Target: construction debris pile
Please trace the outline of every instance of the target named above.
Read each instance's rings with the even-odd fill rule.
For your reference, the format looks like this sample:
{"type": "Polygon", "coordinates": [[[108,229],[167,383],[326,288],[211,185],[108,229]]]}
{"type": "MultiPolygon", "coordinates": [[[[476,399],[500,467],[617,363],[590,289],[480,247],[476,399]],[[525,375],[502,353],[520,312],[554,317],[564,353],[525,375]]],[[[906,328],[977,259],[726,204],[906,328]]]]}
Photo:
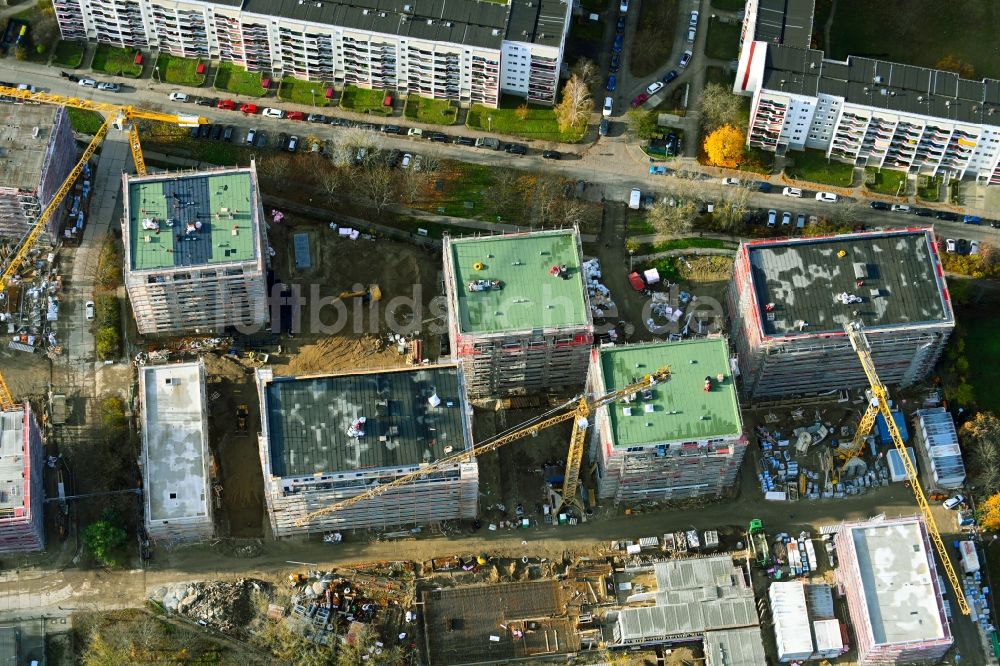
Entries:
{"type": "Polygon", "coordinates": [[[772,565],[768,567],[767,572],[770,577],[776,580],[781,580],[789,577],[794,578],[801,576],[807,577],[817,571],[818,563],[814,544],[810,533],[803,531],[797,537],[793,537],[787,533],[778,533],[774,538],[772,565]]]}
{"type": "Polygon", "coordinates": [[[242,578],[232,582],[204,582],[182,583],[159,588],[150,596],[151,600],[162,605],[167,612],[183,615],[204,626],[208,626],[227,634],[240,633],[245,631],[257,614],[254,598],[255,593],[267,594],[272,586],[262,580],[242,578]]]}
{"type": "Polygon", "coordinates": [[[10,285],[5,293],[0,295],[0,325],[9,336],[8,349],[31,353],[43,350],[54,356],[62,352],[56,336],[55,325],[59,317],[59,300],[63,285],[62,277],[55,269],[56,254],[33,250],[24,261],[18,274],[11,279],[10,285]]]}

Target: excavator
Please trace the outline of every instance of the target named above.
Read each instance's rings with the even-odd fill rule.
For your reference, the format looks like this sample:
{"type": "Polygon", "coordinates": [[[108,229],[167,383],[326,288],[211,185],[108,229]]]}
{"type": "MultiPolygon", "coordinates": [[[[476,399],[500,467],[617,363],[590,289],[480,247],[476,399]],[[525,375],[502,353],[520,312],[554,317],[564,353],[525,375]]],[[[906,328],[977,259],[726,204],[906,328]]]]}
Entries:
{"type": "Polygon", "coordinates": [[[339,294],[339,300],[344,301],[353,298],[361,298],[363,303],[376,302],[380,300],[382,296],[380,288],[377,284],[371,284],[367,289],[352,292],[344,291],[339,294]]]}
{"type": "Polygon", "coordinates": [[[354,496],[305,515],[294,522],[298,526],[306,525],[314,520],[384,494],[388,491],[407,485],[422,478],[502,447],[507,444],[529,436],[535,436],[542,430],[554,425],[572,420],[573,426],[567,457],[561,496],[552,491],[558,502],[553,513],[558,513],[561,506],[570,505],[577,509],[582,516],[586,515],[583,504],[578,496],[579,480],[586,434],[594,411],[601,407],[624,399],[656,384],[668,381],[671,375],[670,366],[664,366],[647,375],[640,380],[623,388],[600,396],[582,395],[543,415],[517,428],[500,434],[476,445],[470,449],[446,456],[434,462],[422,466],[416,471],[402,475],[386,483],[382,483],[354,496]]]}

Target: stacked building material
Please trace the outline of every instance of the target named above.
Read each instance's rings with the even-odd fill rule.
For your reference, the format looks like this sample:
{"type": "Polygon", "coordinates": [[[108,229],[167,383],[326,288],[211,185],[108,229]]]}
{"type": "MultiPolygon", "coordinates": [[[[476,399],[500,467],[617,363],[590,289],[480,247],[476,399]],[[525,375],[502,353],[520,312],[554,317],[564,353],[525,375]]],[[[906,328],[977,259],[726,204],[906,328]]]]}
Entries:
{"type": "Polygon", "coordinates": [[[922,463],[922,470],[930,488],[957,489],[964,485],[967,476],[954,422],[950,414],[942,407],[928,409],[918,410],[914,415],[915,444],[922,463]]]}

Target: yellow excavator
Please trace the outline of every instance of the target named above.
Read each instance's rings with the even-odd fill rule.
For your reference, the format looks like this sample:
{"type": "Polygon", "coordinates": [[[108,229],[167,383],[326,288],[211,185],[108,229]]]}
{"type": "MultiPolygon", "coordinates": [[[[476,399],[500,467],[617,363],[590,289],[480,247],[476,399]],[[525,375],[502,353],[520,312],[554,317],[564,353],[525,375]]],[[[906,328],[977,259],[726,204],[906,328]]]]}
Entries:
{"type": "Polygon", "coordinates": [[[352,292],[346,291],[340,293],[338,298],[342,301],[354,298],[361,298],[363,303],[376,302],[380,300],[382,296],[380,288],[377,284],[371,284],[367,289],[352,292]]]}

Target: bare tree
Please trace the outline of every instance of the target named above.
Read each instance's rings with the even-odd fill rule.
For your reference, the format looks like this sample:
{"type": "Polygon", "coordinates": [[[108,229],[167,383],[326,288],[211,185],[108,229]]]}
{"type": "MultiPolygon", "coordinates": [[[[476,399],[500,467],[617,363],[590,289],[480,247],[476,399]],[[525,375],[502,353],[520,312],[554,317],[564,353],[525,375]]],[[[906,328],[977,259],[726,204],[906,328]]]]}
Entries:
{"type": "Polygon", "coordinates": [[[723,188],[719,198],[719,202],[713,213],[713,220],[717,228],[724,231],[733,232],[737,231],[742,227],[744,218],[751,208],[750,201],[753,191],[749,183],[744,182],[735,187],[729,186],[723,188]]]}
{"type": "Polygon", "coordinates": [[[275,154],[265,156],[259,161],[258,168],[259,174],[265,179],[273,183],[279,183],[284,179],[288,172],[289,163],[286,155],[275,154]]]}
{"type": "Polygon", "coordinates": [[[566,131],[585,123],[589,118],[593,110],[593,100],[587,83],[576,75],[572,75],[563,86],[561,100],[555,109],[556,118],[561,131],[566,131]]]}
{"type": "Polygon", "coordinates": [[[520,198],[520,174],[512,169],[500,169],[495,171],[493,183],[488,190],[488,200],[491,212],[499,217],[507,208],[510,202],[520,198]]]}
{"type": "Polygon", "coordinates": [[[651,207],[648,214],[648,221],[661,236],[676,236],[689,232],[698,213],[698,205],[692,200],[679,201],[674,205],[667,201],[661,199],[651,207]]]}
{"type": "Polygon", "coordinates": [[[563,184],[561,179],[550,176],[541,176],[537,178],[532,198],[534,202],[533,221],[537,224],[544,225],[561,221],[556,218],[557,207],[562,195],[563,184]]]}
{"type": "Polygon", "coordinates": [[[972,419],[963,425],[961,431],[963,442],[967,448],[971,448],[979,473],[978,485],[984,488],[986,494],[991,495],[1000,491],[1000,420],[990,412],[980,412],[972,419]]]}
{"type": "Polygon", "coordinates": [[[595,62],[589,58],[581,57],[574,65],[570,74],[577,76],[585,84],[592,94],[598,85],[600,80],[601,73],[599,68],[595,62]]]}
{"type": "Polygon", "coordinates": [[[703,89],[699,103],[702,126],[707,134],[718,128],[728,124],[745,131],[747,119],[743,107],[743,98],[734,94],[729,88],[718,83],[709,83],[703,89]]]}
{"type": "Polygon", "coordinates": [[[395,189],[396,181],[394,167],[383,157],[371,157],[362,165],[359,182],[361,189],[374,206],[378,214],[395,199],[395,189]]]}

